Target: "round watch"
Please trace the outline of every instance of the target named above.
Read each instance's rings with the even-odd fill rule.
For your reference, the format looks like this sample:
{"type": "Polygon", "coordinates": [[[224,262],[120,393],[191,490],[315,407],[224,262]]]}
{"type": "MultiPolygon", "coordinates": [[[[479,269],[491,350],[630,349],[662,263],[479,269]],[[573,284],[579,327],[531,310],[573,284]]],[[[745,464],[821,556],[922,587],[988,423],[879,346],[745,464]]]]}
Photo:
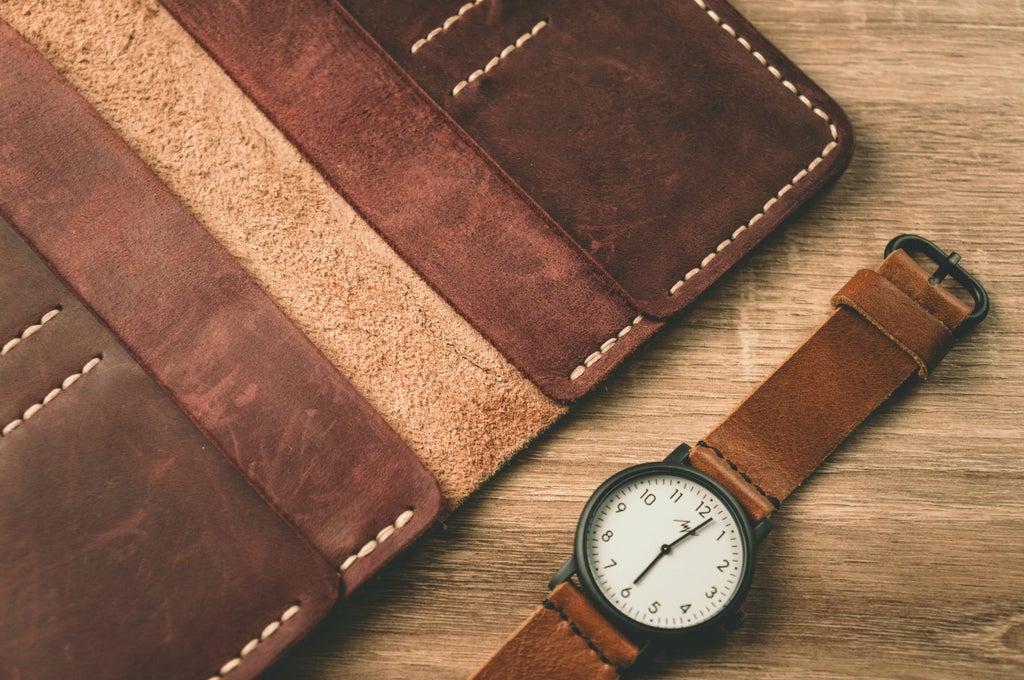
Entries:
{"type": "Polygon", "coordinates": [[[790,357],[693,448],[682,444],[663,461],[638,464],[618,472],[600,486],[585,505],[577,527],[573,554],[548,584],[552,590],[542,605],[474,675],[477,680],[532,677],[559,678],[615,678],[660,644],[724,625],[733,629],[746,618],[741,606],[753,579],[756,547],[772,528],[772,514],[862,420],[902,384],[915,375],[926,378],[959,335],[982,320],[989,310],[986,290],[959,264],[960,255],[946,253],[922,237],[903,235],[892,240],[878,269],[858,271],[832,299],[833,313],[790,357]],[[939,283],[950,275],[973,297],[973,309],[939,283]],[[939,268],[928,273],[910,254],[918,253],[934,261],[939,268]]]}
{"type": "MultiPolygon", "coordinates": [[[[593,495],[583,510],[576,534],[574,567],[583,589],[600,612],[638,635],[656,638],[699,630],[737,612],[753,577],[755,539],[752,524],[744,509],[722,485],[703,472],[671,462],[639,464],[622,471],[607,480],[593,495]]],[[[688,453],[688,447],[676,451],[675,457],[688,453]]]]}

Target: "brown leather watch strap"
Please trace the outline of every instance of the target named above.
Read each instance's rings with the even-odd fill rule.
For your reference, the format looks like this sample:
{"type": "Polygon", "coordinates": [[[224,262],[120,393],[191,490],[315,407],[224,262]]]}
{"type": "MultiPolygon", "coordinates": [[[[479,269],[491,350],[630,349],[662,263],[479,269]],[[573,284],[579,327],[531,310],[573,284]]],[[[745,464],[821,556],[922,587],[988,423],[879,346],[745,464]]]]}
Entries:
{"type": "Polygon", "coordinates": [[[628,639],[601,616],[574,584],[566,582],[555,588],[538,608],[494,655],[472,676],[473,680],[510,680],[530,677],[557,680],[617,678],[620,672],[632,664],[639,652],[637,645],[628,639]]]}
{"type": "Polygon", "coordinates": [[[924,379],[951,346],[953,332],[967,317],[972,309],[946,289],[929,283],[929,275],[903,250],[896,250],[875,271],[861,270],[833,298],[834,313],[796,351],[690,453],[690,464],[721,481],[744,505],[756,521],[765,517],[808,477],[840,442],[896,389],[916,372],[924,379]]]}

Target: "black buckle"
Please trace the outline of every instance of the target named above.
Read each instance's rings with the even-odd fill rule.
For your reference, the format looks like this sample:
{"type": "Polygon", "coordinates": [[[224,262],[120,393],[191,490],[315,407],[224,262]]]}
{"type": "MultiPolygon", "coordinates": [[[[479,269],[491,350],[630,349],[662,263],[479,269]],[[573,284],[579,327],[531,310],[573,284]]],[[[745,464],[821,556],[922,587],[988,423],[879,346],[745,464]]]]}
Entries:
{"type": "Polygon", "coordinates": [[[931,241],[917,235],[905,234],[893,238],[885,247],[886,258],[896,249],[901,249],[909,253],[922,253],[939,266],[929,279],[930,285],[937,285],[950,275],[969,292],[974,301],[974,309],[959,327],[954,331],[954,335],[961,335],[984,319],[989,312],[989,297],[984,287],[960,265],[961,256],[955,252],[946,253],[931,241]]]}

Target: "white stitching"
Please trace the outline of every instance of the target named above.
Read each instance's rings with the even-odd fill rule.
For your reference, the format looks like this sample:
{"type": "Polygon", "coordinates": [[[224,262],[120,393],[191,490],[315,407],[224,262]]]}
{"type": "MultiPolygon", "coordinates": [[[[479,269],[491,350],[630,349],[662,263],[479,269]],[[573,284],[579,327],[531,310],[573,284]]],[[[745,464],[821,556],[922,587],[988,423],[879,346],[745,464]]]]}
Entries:
{"type": "Polygon", "coordinates": [[[467,12],[471,9],[483,3],[486,0],[475,0],[461,6],[457,12],[443,21],[440,25],[429,32],[425,37],[418,40],[411,47],[411,53],[415,54],[420,49],[426,44],[447,30],[463,16],[467,12]]]}
{"type": "Polygon", "coordinates": [[[46,323],[60,313],[62,307],[57,307],[44,314],[38,322],[29,326],[18,335],[7,342],[0,349],[0,357],[7,354],[22,341],[28,338],[36,332],[46,323]]]}
{"type": "Polygon", "coordinates": [[[637,315],[632,322],[620,330],[615,336],[604,341],[601,345],[599,350],[594,352],[587,357],[581,364],[574,368],[569,377],[572,382],[582,377],[588,368],[598,361],[617,344],[617,341],[626,335],[645,318],[641,315],[637,315]]]}
{"type": "Polygon", "coordinates": [[[11,421],[0,430],[0,437],[6,436],[23,423],[28,420],[65,390],[98,365],[102,359],[102,355],[92,359],[84,365],[80,371],[65,378],[59,386],[53,389],[40,401],[32,405],[23,413],[21,417],[11,421]]]}
{"type": "Polygon", "coordinates": [[[717,254],[721,252],[749,227],[753,226],[781,197],[816,168],[824,158],[836,148],[838,139],[837,127],[825,111],[815,106],[811,100],[800,92],[792,82],[784,78],[780,70],[773,65],[769,64],[763,54],[753,49],[749,41],[738,35],[732,27],[721,22],[719,15],[707,8],[705,0],[693,0],[696,5],[704,11],[706,15],[750,53],[783,87],[794,95],[810,110],[827,124],[832,139],[806,168],[801,170],[772,197],[768,199],[759,212],[734,231],[730,237],[716,246],[715,251],[706,256],[698,267],[690,270],[686,275],[671,286],[668,295],[675,295],[685,283],[695,276],[709,264],[717,254]]]}
{"type": "Polygon", "coordinates": [[[255,637],[245,644],[238,655],[230,659],[222,665],[217,673],[209,678],[209,680],[221,680],[229,673],[237,668],[245,657],[257,648],[259,644],[263,642],[278,631],[283,624],[295,616],[301,610],[301,605],[296,603],[285,610],[280,617],[265,626],[259,636],[255,637]]]}
{"type": "Polygon", "coordinates": [[[377,534],[375,538],[367,542],[357,551],[348,557],[339,567],[339,571],[343,572],[350,568],[356,561],[369,555],[382,543],[392,536],[395,532],[409,523],[414,515],[414,509],[408,509],[403,512],[390,524],[381,529],[377,534]]]}
{"type": "Polygon", "coordinates": [[[548,25],[547,20],[542,20],[537,23],[527,32],[520,36],[512,43],[506,46],[498,55],[494,57],[482,68],[478,69],[472,73],[465,79],[456,84],[451,92],[452,97],[458,95],[466,86],[491,70],[496,66],[504,59],[517,49],[521,47],[534,36],[536,35],[548,25]]]}

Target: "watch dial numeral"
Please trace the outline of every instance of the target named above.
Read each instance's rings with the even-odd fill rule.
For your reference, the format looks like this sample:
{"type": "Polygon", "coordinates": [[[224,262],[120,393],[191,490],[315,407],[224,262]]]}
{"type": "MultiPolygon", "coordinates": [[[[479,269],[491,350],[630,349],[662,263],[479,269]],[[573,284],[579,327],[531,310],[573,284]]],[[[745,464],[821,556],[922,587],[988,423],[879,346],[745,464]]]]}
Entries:
{"type": "Polygon", "coordinates": [[[680,467],[656,464],[648,470],[631,471],[593,499],[580,537],[583,553],[576,558],[583,587],[596,590],[607,603],[628,620],[664,631],[695,629],[727,609],[746,585],[744,565],[749,563],[742,519],[715,487],[680,467]]]}

